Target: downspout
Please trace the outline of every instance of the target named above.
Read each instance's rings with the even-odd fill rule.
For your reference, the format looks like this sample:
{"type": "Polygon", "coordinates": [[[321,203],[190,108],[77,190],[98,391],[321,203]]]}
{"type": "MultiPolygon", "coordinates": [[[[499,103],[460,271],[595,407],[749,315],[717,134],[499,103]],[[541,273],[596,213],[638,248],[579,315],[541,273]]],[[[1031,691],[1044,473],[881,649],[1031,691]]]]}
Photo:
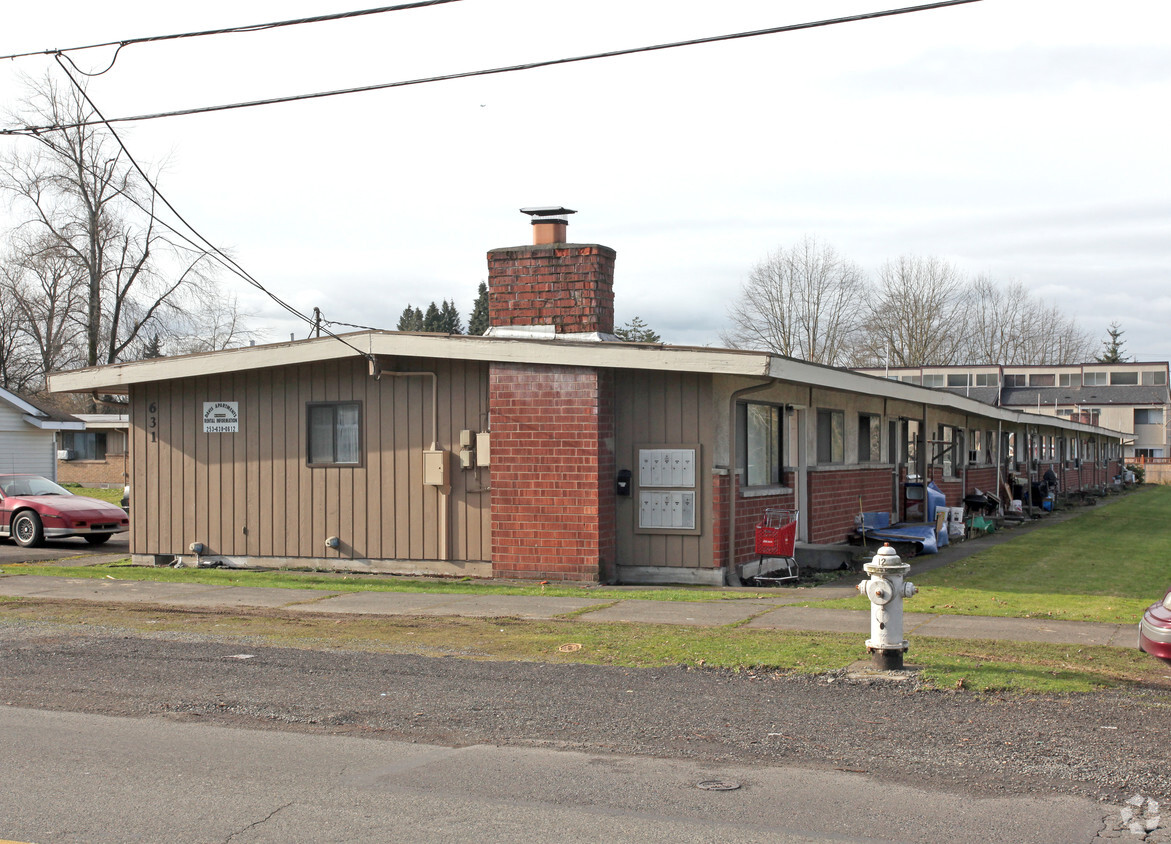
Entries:
{"type": "MultiPolygon", "coordinates": [[[[439,451],[438,434],[438,390],[436,373],[428,371],[397,371],[383,370],[376,360],[370,357],[370,374],[378,381],[384,375],[395,377],[421,377],[430,380],[431,396],[431,442],[429,451],[439,451]]],[[[440,561],[449,561],[449,516],[451,484],[435,487],[440,497],[438,510],[439,520],[439,543],[438,556],[440,561]]]]}
{"type": "Polygon", "coordinates": [[[736,532],[736,515],[737,483],[736,470],[738,466],[736,435],[736,406],[739,399],[746,395],[764,390],[774,385],[775,381],[772,380],[733,391],[729,400],[729,461],[729,483],[727,561],[725,569],[725,584],[731,586],[743,586],[735,562],[736,532]]]}
{"type": "MultiPolygon", "coordinates": [[[[999,502],[1001,498],[1003,479],[1002,475],[1005,459],[1003,444],[1004,443],[1002,427],[1003,425],[1003,420],[998,419],[997,436],[997,474],[995,496],[999,502]]],[[[998,509],[998,515],[1003,515],[1005,511],[1004,503],[1002,501],[998,509]]]]}
{"type": "Polygon", "coordinates": [[[970,416],[964,415],[965,425],[960,438],[963,447],[961,455],[962,459],[961,467],[961,487],[960,504],[962,505],[963,499],[968,493],[967,482],[970,451],[969,446],[972,444],[968,442],[970,434],[970,416]]]}

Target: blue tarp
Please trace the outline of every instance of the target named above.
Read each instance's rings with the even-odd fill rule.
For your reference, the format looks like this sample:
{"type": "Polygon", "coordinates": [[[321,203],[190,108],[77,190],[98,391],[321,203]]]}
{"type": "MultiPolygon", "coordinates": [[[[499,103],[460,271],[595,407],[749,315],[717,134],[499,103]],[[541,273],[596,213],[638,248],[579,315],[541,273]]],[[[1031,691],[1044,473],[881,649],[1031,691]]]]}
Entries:
{"type": "Polygon", "coordinates": [[[858,529],[864,540],[872,539],[887,542],[908,542],[917,544],[922,554],[937,554],[939,548],[948,545],[948,536],[946,524],[937,534],[934,525],[918,523],[898,523],[891,526],[889,512],[866,512],[862,514],[863,522],[858,529]]]}

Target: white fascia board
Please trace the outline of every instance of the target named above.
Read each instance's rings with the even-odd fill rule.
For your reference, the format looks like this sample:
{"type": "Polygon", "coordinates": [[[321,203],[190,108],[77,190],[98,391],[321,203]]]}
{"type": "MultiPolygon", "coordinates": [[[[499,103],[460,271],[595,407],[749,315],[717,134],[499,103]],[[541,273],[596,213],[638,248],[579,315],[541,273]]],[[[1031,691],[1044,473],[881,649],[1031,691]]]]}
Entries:
{"type": "Polygon", "coordinates": [[[657,369],[767,376],[769,355],[762,353],[628,343],[531,340],[391,332],[367,332],[344,335],[345,344],[334,338],[322,338],[177,357],[161,358],[50,374],[50,389],[55,392],[84,392],[125,393],[130,385],[206,375],[224,374],[367,355],[491,361],[628,369],[657,369]]]}
{"type": "Polygon", "coordinates": [[[29,416],[38,417],[43,417],[47,415],[43,411],[11,392],[0,387],[0,398],[12,405],[16,408],[29,416]]]}
{"type": "Polygon", "coordinates": [[[707,374],[769,377],[782,381],[883,397],[954,410],[1017,424],[1043,425],[1111,435],[1115,432],[1049,417],[999,408],[944,391],[760,352],[617,342],[576,342],[381,331],[343,334],[344,343],[332,337],[248,347],[176,357],[168,357],[50,374],[50,388],[55,392],[86,392],[125,393],[130,385],[206,375],[224,374],[354,357],[359,354],[386,357],[414,357],[625,369],[697,372],[707,374]]]}
{"type": "Polygon", "coordinates": [[[850,370],[844,370],[783,358],[773,358],[770,376],[784,380],[797,381],[827,388],[874,395],[947,409],[1020,425],[1044,426],[1108,436],[1122,436],[1119,432],[1056,417],[997,407],[949,392],[850,370]]]}
{"type": "MultiPolygon", "coordinates": [[[[206,375],[224,374],[294,364],[315,362],[355,356],[358,352],[333,337],[258,346],[252,346],[219,351],[138,361],[53,373],[48,377],[51,392],[98,392],[123,395],[131,384],[147,383],[206,375]]],[[[361,349],[358,341],[365,335],[343,335],[348,343],[361,349]]]]}

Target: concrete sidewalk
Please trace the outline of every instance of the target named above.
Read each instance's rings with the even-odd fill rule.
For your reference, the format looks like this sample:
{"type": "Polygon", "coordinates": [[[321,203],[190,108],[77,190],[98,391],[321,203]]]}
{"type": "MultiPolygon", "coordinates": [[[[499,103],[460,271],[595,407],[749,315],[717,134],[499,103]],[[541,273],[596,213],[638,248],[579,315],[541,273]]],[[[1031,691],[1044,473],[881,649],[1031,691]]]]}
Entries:
{"type": "MultiPolygon", "coordinates": [[[[573,613],[576,621],[711,626],[739,623],[754,629],[797,630],[868,634],[870,623],[867,611],[792,606],[796,603],[855,595],[854,580],[822,587],[778,590],[775,596],[753,592],[742,599],[711,602],[641,600],[634,589],[631,597],[618,600],[572,597],[446,595],[435,593],[353,592],[227,586],[86,578],[50,577],[9,573],[0,577],[0,596],[226,610],[241,608],[281,609],[288,612],[350,615],[546,619],[558,619],[573,613]]],[[[906,613],[906,635],[967,639],[985,639],[1136,648],[1137,624],[1115,624],[936,614],[906,613]]],[[[912,611],[914,598],[906,606],[912,611]]]]}

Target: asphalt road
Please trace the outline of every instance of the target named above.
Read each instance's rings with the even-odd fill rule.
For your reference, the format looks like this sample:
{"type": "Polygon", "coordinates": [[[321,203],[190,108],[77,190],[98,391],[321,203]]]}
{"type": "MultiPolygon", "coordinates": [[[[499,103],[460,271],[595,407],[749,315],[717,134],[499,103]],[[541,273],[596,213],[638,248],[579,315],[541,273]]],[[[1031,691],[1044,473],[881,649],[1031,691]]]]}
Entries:
{"type": "Polygon", "coordinates": [[[736,766],[545,749],[473,745],[460,748],[344,737],[254,731],[149,719],[127,719],[0,707],[0,743],[7,763],[0,836],[40,842],[348,842],[363,841],[598,842],[891,842],[1089,842],[1103,825],[1103,807],[1090,800],[1056,796],[971,799],[939,790],[890,785],[879,788],[864,775],[789,766],[736,766]],[[714,781],[739,786],[734,790],[704,790],[697,785],[714,781]]]}
{"type": "MultiPolygon", "coordinates": [[[[999,697],[850,680],[842,674],[811,678],[719,671],[505,663],[343,651],[270,648],[256,642],[4,621],[0,614],[0,758],[4,759],[0,838],[34,841],[351,841],[356,840],[485,841],[1090,841],[1113,836],[1128,797],[1171,805],[1171,777],[1162,748],[1171,747],[1171,703],[1164,692],[1067,696],[999,697]],[[704,779],[740,783],[734,792],[708,792],[696,787],[704,779]]],[[[1149,841],[1171,841],[1160,828],[1149,841]]]]}
{"type": "Polygon", "coordinates": [[[122,533],[114,536],[101,546],[91,546],[83,538],[77,537],[45,541],[44,545],[36,548],[23,548],[10,539],[0,540],[0,563],[37,562],[66,559],[80,556],[115,555],[129,557],[129,533],[122,533]]]}

